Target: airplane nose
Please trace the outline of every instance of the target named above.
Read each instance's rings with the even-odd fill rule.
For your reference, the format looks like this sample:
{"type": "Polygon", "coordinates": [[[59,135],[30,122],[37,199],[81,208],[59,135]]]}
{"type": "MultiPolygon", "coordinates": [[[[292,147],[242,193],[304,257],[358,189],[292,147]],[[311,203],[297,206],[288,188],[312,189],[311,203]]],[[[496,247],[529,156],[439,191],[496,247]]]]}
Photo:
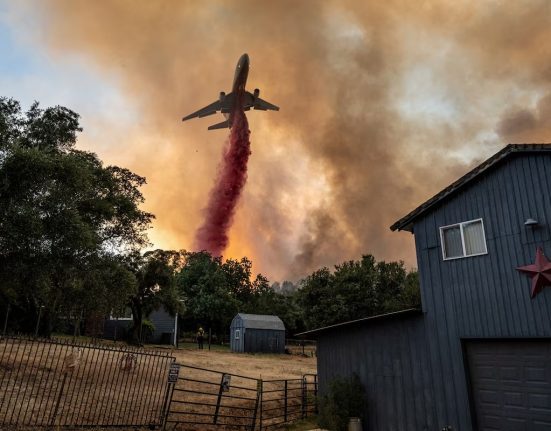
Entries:
{"type": "Polygon", "coordinates": [[[249,57],[247,53],[246,53],[244,54],[243,54],[241,58],[243,63],[244,64],[248,65],[249,63],[249,57]]]}

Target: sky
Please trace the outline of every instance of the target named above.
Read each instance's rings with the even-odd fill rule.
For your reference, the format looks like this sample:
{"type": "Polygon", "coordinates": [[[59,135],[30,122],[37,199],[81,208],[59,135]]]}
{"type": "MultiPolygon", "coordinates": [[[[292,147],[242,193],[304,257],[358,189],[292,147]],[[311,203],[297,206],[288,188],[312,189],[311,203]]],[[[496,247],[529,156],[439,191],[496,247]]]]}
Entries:
{"type": "Polygon", "coordinates": [[[79,113],[83,129],[77,147],[95,152],[107,164],[122,165],[147,178],[144,208],[157,216],[149,235],[154,247],[191,250],[196,229],[200,226],[228,131],[206,131],[207,126],[223,119],[215,116],[183,123],[180,118],[216,100],[221,91],[229,92],[237,59],[246,51],[251,59],[248,89],[259,88],[261,97],[281,107],[279,112],[248,112],[252,151],[247,182],[231,229],[226,258],[250,257],[256,270],[274,281],[297,280],[316,269],[372,254],[379,260],[403,260],[409,268],[416,266],[413,236],[406,232],[390,232],[390,225],[508,143],[551,142],[551,3],[547,0],[422,1],[280,0],[276,2],[205,0],[160,0],[156,1],[106,0],[92,2],[84,0],[0,1],[0,95],[15,98],[27,109],[35,99],[43,106],[63,105],[79,113]]]}

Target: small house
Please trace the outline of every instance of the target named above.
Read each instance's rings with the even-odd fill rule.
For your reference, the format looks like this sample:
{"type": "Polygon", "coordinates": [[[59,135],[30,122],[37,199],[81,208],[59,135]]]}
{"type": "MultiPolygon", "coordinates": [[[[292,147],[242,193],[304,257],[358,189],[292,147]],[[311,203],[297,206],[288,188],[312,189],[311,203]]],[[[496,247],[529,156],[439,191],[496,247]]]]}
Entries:
{"type": "Polygon", "coordinates": [[[231,322],[230,331],[230,343],[231,351],[236,352],[259,353],[257,352],[270,353],[284,353],[285,349],[285,327],[281,319],[274,315],[262,315],[238,313],[231,322]]]}
{"type": "MultiPolygon", "coordinates": [[[[161,307],[151,313],[147,318],[152,324],[154,328],[150,334],[145,328],[144,339],[144,343],[177,345],[178,321],[178,315],[172,316],[162,307],[161,307]]],[[[132,311],[128,307],[121,316],[110,316],[104,321],[103,330],[103,338],[121,340],[125,339],[128,335],[128,333],[133,324],[132,311]]]]}

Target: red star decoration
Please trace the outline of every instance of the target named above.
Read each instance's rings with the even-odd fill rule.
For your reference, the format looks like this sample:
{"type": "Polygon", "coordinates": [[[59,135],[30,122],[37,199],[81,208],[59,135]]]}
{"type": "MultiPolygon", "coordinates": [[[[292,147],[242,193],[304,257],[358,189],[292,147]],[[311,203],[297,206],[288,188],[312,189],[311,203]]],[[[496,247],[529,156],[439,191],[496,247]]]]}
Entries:
{"type": "Polygon", "coordinates": [[[551,263],[545,256],[541,247],[538,247],[536,251],[536,258],[534,264],[518,267],[515,269],[528,275],[531,279],[532,288],[531,289],[531,298],[533,298],[542,291],[544,287],[551,286],[551,263]]]}

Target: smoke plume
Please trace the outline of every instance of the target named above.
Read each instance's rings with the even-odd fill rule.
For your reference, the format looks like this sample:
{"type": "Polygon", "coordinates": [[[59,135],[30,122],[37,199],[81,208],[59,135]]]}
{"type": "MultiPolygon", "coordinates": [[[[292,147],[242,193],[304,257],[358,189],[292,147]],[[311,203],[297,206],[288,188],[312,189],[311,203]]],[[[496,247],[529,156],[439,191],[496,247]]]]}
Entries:
{"type": "Polygon", "coordinates": [[[372,253],[380,260],[405,260],[409,267],[416,264],[412,234],[390,232],[390,225],[512,139],[550,141],[548,94],[551,90],[551,6],[548,0],[528,0],[508,3],[440,0],[411,1],[319,0],[259,2],[255,0],[213,1],[56,0],[30,3],[29,10],[40,18],[21,28],[27,33],[42,29],[36,40],[54,60],[69,55],[88,61],[91,69],[119,87],[138,114],[130,126],[120,126],[116,121],[97,125],[90,118],[79,143],[109,162],[121,164],[147,177],[146,208],[157,216],[151,237],[157,247],[191,249],[197,229],[204,221],[202,210],[216,172],[221,132],[206,132],[207,120],[180,123],[180,117],[216,100],[220,91],[228,91],[237,58],[246,51],[252,62],[247,87],[261,89],[261,97],[281,107],[278,113],[253,112],[248,119],[255,138],[254,158],[249,161],[249,181],[235,213],[225,257],[250,256],[257,270],[274,279],[296,279],[317,268],[372,253]]]}
{"type": "Polygon", "coordinates": [[[196,233],[195,246],[196,250],[206,250],[214,256],[220,256],[228,244],[228,232],[234,217],[236,207],[247,179],[247,164],[250,153],[250,133],[247,119],[244,112],[239,108],[234,110],[232,127],[215,183],[210,193],[208,204],[205,210],[205,220],[196,233]]]}

